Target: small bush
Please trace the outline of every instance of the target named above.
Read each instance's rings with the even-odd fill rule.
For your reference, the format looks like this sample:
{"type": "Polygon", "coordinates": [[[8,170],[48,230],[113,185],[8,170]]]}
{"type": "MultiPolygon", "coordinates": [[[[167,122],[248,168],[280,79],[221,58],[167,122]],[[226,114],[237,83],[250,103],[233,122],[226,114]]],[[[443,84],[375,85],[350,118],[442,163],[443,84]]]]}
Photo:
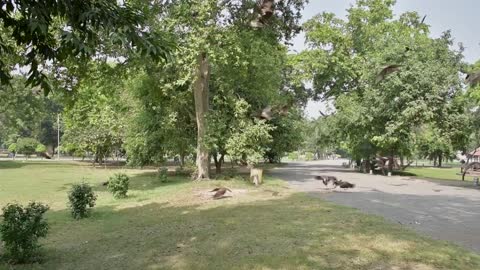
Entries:
{"type": "Polygon", "coordinates": [[[46,146],[42,144],[38,144],[35,149],[35,152],[40,154],[41,153],[45,153],[47,150],[46,146]]]}
{"type": "Polygon", "coordinates": [[[0,225],[0,234],[6,250],[5,257],[12,263],[22,263],[33,262],[38,259],[38,250],[39,248],[38,239],[47,235],[48,229],[48,225],[43,216],[49,207],[40,203],[32,202],[25,207],[16,203],[12,204],[7,204],[3,209],[3,221],[0,225]]]}
{"type": "Polygon", "coordinates": [[[158,173],[158,178],[160,181],[160,182],[164,183],[168,181],[168,169],[164,167],[160,167],[162,168],[159,168],[158,173]]]}
{"type": "Polygon", "coordinates": [[[15,154],[17,151],[17,144],[15,143],[13,143],[8,146],[8,151],[13,154],[15,154]]]}
{"type": "Polygon", "coordinates": [[[115,176],[110,177],[107,189],[112,193],[115,198],[126,198],[129,187],[129,178],[126,174],[120,173],[118,174],[113,175],[115,176]]]}
{"type": "Polygon", "coordinates": [[[314,158],[314,154],[310,152],[306,152],[305,155],[305,160],[308,161],[312,161],[314,158]]]}
{"type": "Polygon", "coordinates": [[[97,197],[94,193],[92,188],[89,184],[85,183],[80,184],[74,184],[70,190],[68,196],[69,204],[73,218],[78,219],[84,218],[88,216],[89,212],[89,208],[95,207],[95,202],[97,197]]]}
{"type": "Polygon", "coordinates": [[[299,156],[297,152],[292,152],[288,154],[289,161],[290,160],[295,161],[299,159],[299,156]]]}

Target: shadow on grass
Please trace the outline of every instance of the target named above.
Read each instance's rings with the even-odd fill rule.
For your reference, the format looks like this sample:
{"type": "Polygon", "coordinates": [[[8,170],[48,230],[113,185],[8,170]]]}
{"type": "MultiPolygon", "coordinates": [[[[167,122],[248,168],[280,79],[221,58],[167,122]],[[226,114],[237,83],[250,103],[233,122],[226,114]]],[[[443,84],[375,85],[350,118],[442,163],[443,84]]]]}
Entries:
{"type": "Polygon", "coordinates": [[[13,169],[22,168],[27,166],[38,167],[42,167],[47,165],[50,167],[61,167],[72,166],[73,163],[65,162],[59,162],[44,160],[46,161],[36,160],[20,160],[18,159],[14,161],[12,160],[6,161],[8,160],[1,160],[0,163],[0,170],[3,169],[13,169]]]}
{"type": "Polygon", "coordinates": [[[380,218],[361,214],[353,209],[336,206],[299,194],[279,199],[227,205],[228,200],[212,201],[202,205],[174,206],[167,203],[154,203],[138,207],[117,210],[111,207],[95,208],[90,218],[78,221],[72,220],[67,211],[57,211],[49,214],[51,229],[49,236],[43,243],[46,256],[44,264],[14,267],[21,269],[306,269],[480,269],[480,256],[443,244],[426,239],[403,229],[399,225],[387,224],[380,218]]]}

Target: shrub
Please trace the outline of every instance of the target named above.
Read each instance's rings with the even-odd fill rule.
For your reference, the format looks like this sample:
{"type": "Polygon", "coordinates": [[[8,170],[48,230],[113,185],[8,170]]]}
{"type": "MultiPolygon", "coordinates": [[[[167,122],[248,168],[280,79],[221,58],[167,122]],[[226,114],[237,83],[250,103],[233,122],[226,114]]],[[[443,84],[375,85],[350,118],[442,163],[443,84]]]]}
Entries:
{"type": "Polygon", "coordinates": [[[126,174],[120,173],[118,174],[113,175],[115,176],[110,177],[107,189],[112,193],[115,198],[125,198],[127,195],[128,190],[129,186],[129,178],[126,174]]]}
{"type": "Polygon", "coordinates": [[[35,152],[38,153],[45,153],[47,149],[45,145],[41,144],[38,144],[35,149],[35,152]]]}
{"type": "Polygon", "coordinates": [[[15,154],[17,151],[17,144],[15,143],[13,143],[8,146],[8,151],[13,154],[15,154]]]}
{"type": "Polygon", "coordinates": [[[7,204],[3,209],[3,221],[0,226],[0,234],[6,250],[5,257],[12,263],[23,263],[35,261],[38,257],[38,250],[39,248],[38,239],[47,235],[48,229],[48,225],[43,216],[49,207],[40,203],[32,202],[25,207],[16,203],[12,204],[7,204]]]}
{"type": "Polygon", "coordinates": [[[24,154],[27,158],[28,157],[34,153],[35,153],[36,148],[39,143],[36,139],[32,138],[19,138],[17,142],[17,152],[20,153],[24,154]]]}
{"type": "Polygon", "coordinates": [[[290,160],[294,161],[299,159],[299,156],[297,152],[292,152],[288,154],[288,156],[289,160],[290,160]]]}
{"type": "Polygon", "coordinates": [[[308,161],[312,161],[314,158],[314,154],[310,152],[306,152],[305,155],[305,160],[308,161]]]}
{"type": "Polygon", "coordinates": [[[160,167],[162,168],[159,168],[158,173],[158,179],[163,183],[168,181],[168,169],[164,167],[160,167]]]}
{"type": "Polygon", "coordinates": [[[88,216],[90,208],[94,207],[97,197],[94,193],[92,188],[89,184],[85,183],[79,184],[74,184],[70,190],[68,196],[69,201],[69,205],[73,218],[78,219],[84,218],[88,216]]]}

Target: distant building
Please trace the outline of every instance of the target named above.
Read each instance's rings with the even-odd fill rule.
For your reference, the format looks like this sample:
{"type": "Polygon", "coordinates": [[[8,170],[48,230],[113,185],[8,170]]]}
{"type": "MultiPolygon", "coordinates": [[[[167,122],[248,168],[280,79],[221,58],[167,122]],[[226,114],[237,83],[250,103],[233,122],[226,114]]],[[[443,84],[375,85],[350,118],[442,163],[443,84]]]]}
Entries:
{"type": "Polygon", "coordinates": [[[477,149],[469,153],[469,156],[471,160],[472,161],[476,162],[480,162],[480,148],[477,148],[477,149]]]}

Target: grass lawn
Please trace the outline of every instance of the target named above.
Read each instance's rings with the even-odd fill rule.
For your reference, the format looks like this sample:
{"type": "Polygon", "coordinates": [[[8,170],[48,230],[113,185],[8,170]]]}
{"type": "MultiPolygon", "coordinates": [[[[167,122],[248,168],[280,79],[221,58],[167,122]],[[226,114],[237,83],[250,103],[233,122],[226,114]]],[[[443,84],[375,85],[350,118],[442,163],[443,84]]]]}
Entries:
{"type": "MultiPolygon", "coordinates": [[[[411,167],[409,168],[405,171],[421,178],[426,178],[444,180],[456,180],[460,181],[462,180],[462,176],[456,174],[460,173],[460,168],[444,168],[424,167],[411,167]]],[[[466,176],[465,179],[467,181],[472,181],[472,177],[466,176]]]]}
{"type": "Polygon", "coordinates": [[[0,262],[0,269],[348,269],[424,269],[480,269],[480,256],[445,242],[435,241],[419,235],[396,224],[389,223],[378,217],[363,214],[353,209],[334,205],[301,193],[295,193],[280,180],[268,179],[263,186],[256,188],[240,180],[195,182],[179,177],[172,177],[168,183],[160,183],[155,179],[153,171],[95,169],[74,164],[58,163],[44,163],[0,162],[0,207],[13,200],[24,202],[33,199],[47,203],[53,208],[46,214],[51,227],[48,237],[42,240],[44,257],[42,264],[9,266],[0,262]],[[90,218],[78,221],[72,220],[66,207],[66,192],[71,184],[83,179],[94,185],[99,198],[90,218]],[[131,188],[128,199],[116,200],[100,184],[116,171],[123,171],[131,176],[131,188]],[[222,200],[211,200],[207,195],[210,188],[223,184],[234,191],[233,196],[222,200]]]}

